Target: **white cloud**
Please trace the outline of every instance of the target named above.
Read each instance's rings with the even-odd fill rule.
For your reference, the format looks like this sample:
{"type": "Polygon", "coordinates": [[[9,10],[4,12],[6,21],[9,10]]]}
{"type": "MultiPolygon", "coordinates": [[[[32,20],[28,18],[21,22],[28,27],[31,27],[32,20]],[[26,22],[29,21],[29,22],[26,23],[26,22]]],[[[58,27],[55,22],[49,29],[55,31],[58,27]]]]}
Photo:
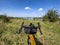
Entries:
{"type": "Polygon", "coordinates": [[[37,9],[40,11],[41,11],[44,9],[42,8],[37,9]]]}
{"type": "Polygon", "coordinates": [[[25,7],[25,10],[30,10],[32,8],[28,7],[25,7]]]}

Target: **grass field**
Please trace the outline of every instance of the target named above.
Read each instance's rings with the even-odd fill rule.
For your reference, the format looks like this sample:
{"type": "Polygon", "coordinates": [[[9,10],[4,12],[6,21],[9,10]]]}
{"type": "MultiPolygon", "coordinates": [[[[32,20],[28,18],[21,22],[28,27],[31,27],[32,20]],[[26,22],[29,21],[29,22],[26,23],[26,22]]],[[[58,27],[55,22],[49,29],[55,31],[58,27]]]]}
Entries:
{"type": "Polygon", "coordinates": [[[19,30],[19,28],[22,26],[20,26],[23,21],[25,22],[25,25],[29,25],[30,21],[31,22],[35,25],[37,25],[37,22],[40,22],[41,24],[41,28],[43,35],[40,34],[38,30],[36,36],[36,38],[44,45],[60,45],[60,26],[59,22],[49,23],[51,22],[44,22],[40,20],[29,20],[15,19],[11,19],[12,22],[10,23],[2,23],[4,22],[0,21],[0,31],[2,29],[3,30],[4,30],[2,34],[0,34],[0,45],[27,45],[27,36],[24,32],[24,30],[22,30],[21,34],[18,34],[19,30]],[[4,28],[5,29],[3,29],[3,28],[4,28]]]}

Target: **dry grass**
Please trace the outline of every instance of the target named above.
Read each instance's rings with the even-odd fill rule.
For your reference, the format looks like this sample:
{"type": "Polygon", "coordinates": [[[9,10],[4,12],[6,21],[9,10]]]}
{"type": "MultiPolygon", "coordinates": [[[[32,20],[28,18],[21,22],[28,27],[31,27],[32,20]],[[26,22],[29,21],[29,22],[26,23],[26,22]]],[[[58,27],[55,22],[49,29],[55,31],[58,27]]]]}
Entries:
{"type": "MultiPolygon", "coordinates": [[[[43,33],[43,35],[40,34],[38,30],[36,36],[36,37],[39,41],[45,45],[60,45],[60,38],[59,40],[60,36],[59,37],[60,33],[59,30],[60,30],[59,26],[60,28],[60,24],[57,24],[57,22],[55,23],[48,23],[50,22],[45,23],[39,20],[24,20],[20,19],[22,20],[18,19],[11,19],[12,23],[6,23],[5,26],[1,26],[0,24],[0,31],[2,27],[8,27],[6,28],[7,30],[1,35],[0,40],[0,45],[27,45],[27,36],[24,32],[23,29],[21,33],[22,34],[18,34],[19,29],[22,22],[24,21],[25,23],[25,25],[29,25],[30,22],[34,23],[34,25],[37,25],[37,22],[40,22],[41,24],[41,29],[43,33]]],[[[1,24],[1,20],[0,22],[1,24]]],[[[4,31],[4,28],[3,29],[4,31]]]]}

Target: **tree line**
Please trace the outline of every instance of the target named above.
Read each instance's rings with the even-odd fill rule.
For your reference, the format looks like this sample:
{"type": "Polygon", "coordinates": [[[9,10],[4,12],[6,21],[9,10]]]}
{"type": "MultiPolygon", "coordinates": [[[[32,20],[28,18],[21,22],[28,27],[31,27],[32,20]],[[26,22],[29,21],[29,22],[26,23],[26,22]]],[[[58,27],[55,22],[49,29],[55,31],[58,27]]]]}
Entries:
{"type": "MultiPolygon", "coordinates": [[[[59,20],[60,20],[60,18],[57,10],[49,9],[51,10],[47,10],[49,11],[41,18],[40,17],[38,18],[33,18],[33,20],[38,19],[42,19],[44,21],[55,22],[59,20]]],[[[10,22],[10,19],[25,19],[22,17],[9,17],[5,15],[0,15],[0,19],[1,19],[5,22],[10,22]]]]}

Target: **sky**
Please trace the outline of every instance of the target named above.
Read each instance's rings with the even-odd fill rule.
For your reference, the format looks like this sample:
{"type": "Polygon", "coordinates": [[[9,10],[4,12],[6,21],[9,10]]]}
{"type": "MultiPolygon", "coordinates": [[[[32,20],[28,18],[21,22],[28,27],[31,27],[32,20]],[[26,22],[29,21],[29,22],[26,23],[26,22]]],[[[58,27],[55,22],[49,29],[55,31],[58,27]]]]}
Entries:
{"type": "Polygon", "coordinates": [[[49,9],[54,9],[58,10],[59,13],[60,11],[60,0],[0,0],[0,14],[7,14],[7,16],[20,17],[41,17],[45,15],[49,9]]]}

